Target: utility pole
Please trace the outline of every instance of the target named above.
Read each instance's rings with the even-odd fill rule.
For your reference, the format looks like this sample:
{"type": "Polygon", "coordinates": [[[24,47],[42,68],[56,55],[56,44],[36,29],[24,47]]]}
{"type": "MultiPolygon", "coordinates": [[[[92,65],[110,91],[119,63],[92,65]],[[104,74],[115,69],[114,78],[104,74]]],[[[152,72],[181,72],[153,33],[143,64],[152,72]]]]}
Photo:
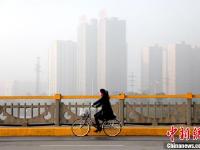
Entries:
{"type": "Polygon", "coordinates": [[[40,92],[40,74],[41,70],[40,61],[40,57],[37,57],[36,64],[36,85],[35,92],[37,96],[40,92]]]}
{"type": "Polygon", "coordinates": [[[128,77],[129,79],[129,85],[131,88],[131,92],[134,93],[135,81],[135,76],[133,72],[132,71],[128,77]]]}

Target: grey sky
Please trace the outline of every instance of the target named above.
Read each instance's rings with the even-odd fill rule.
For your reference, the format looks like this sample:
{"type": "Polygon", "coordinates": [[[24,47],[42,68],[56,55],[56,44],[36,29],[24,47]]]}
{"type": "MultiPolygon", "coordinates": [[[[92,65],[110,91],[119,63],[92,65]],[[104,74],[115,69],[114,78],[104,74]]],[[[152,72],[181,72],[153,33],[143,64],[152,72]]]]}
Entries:
{"type": "Polygon", "coordinates": [[[183,40],[192,44],[200,45],[200,0],[0,0],[0,68],[1,70],[0,81],[13,79],[20,80],[35,80],[35,75],[34,71],[37,56],[40,56],[42,61],[43,80],[47,80],[47,66],[48,50],[51,46],[54,40],[72,40],[76,41],[77,28],[79,17],[83,15],[86,15],[88,19],[98,17],[101,10],[105,8],[108,17],[118,17],[127,21],[127,38],[129,58],[129,71],[135,70],[137,83],[139,80],[140,72],[140,51],[143,47],[152,45],[155,43],[166,45],[170,43],[175,43],[183,40]]]}

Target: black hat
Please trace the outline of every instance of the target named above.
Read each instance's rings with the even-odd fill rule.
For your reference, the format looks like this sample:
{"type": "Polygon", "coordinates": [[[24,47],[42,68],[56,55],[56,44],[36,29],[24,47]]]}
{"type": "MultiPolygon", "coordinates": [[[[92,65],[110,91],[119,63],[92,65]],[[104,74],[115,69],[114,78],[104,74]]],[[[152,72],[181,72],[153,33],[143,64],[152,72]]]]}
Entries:
{"type": "Polygon", "coordinates": [[[100,89],[100,92],[103,94],[107,93],[106,92],[106,90],[104,89],[100,89]]]}
{"type": "Polygon", "coordinates": [[[104,89],[100,89],[100,91],[104,96],[108,95],[108,91],[104,89]]]}

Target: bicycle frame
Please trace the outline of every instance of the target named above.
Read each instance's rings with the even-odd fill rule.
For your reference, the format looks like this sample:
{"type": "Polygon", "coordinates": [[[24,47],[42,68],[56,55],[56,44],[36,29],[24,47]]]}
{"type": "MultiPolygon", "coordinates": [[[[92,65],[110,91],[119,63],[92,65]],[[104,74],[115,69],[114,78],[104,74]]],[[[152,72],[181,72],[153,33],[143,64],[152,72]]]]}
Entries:
{"type": "MultiPolygon", "coordinates": [[[[80,136],[84,136],[88,134],[90,131],[92,126],[96,127],[93,118],[91,118],[91,105],[89,108],[89,112],[85,113],[82,117],[74,121],[74,123],[77,121],[78,121],[78,124],[74,124],[72,125],[72,129],[73,135],[74,134],[78,136],[78,133],[76,133],[76,130],[73,130],[74,129],[77,129],[73,127],[77,126],[75,125],[80,125],[77,127],[82,129],[84,127],[88,127],[83,130],[85,130],[83,134],[82,135],[82,132],[80,136]]],[[[114,132],[116,133],[112,134],[114,133],[109,133],[109,130],[113,128],[114,127],[115,130],[115,127],[113,125],[113,123],[110,124],[110,120],[101,120],[100,125],[102,128],[105,134],[109,136],[114,136],[118,135],[121,131],[121,124],[119,120],[115,119],[113,120],[118,122],[116,122],[116,123],[118,127],[119,127],[117,132],[115,131],[114,132]]]]}
{"type": "MultiPolygon", "coordinates": [[[[84,124],[86,124],[86,122],[89,122],[90,128],[91,126],[96,127],[94,126],[95,124],[95,123],[91,117],[92,117],[91,114],[91,107],[93,106],[89,106],[89,112],[90,112],[87,116],[83,116],[81,119],[85,121],[84,124]]],[[[100,126],[102,126],[105,121],[106,120],[102,120],[102,123],[101,121],[100,126]]]]}

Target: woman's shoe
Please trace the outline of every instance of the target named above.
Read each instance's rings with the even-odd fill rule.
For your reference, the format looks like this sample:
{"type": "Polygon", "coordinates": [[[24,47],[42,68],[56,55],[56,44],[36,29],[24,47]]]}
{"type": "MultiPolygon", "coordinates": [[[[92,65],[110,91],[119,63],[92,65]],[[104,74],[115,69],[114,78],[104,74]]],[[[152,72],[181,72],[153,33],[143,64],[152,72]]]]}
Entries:
{"type": "Polygon", "coordinates": [[[101,132],[97,129],[93,132],[97,132],[95,133],[99,132],[101,132]]]}
{"type": "Polygon", "coordinates": [[[101,132],[102,130],[102,128],[98,128],[93,132],[101,132]]]}

